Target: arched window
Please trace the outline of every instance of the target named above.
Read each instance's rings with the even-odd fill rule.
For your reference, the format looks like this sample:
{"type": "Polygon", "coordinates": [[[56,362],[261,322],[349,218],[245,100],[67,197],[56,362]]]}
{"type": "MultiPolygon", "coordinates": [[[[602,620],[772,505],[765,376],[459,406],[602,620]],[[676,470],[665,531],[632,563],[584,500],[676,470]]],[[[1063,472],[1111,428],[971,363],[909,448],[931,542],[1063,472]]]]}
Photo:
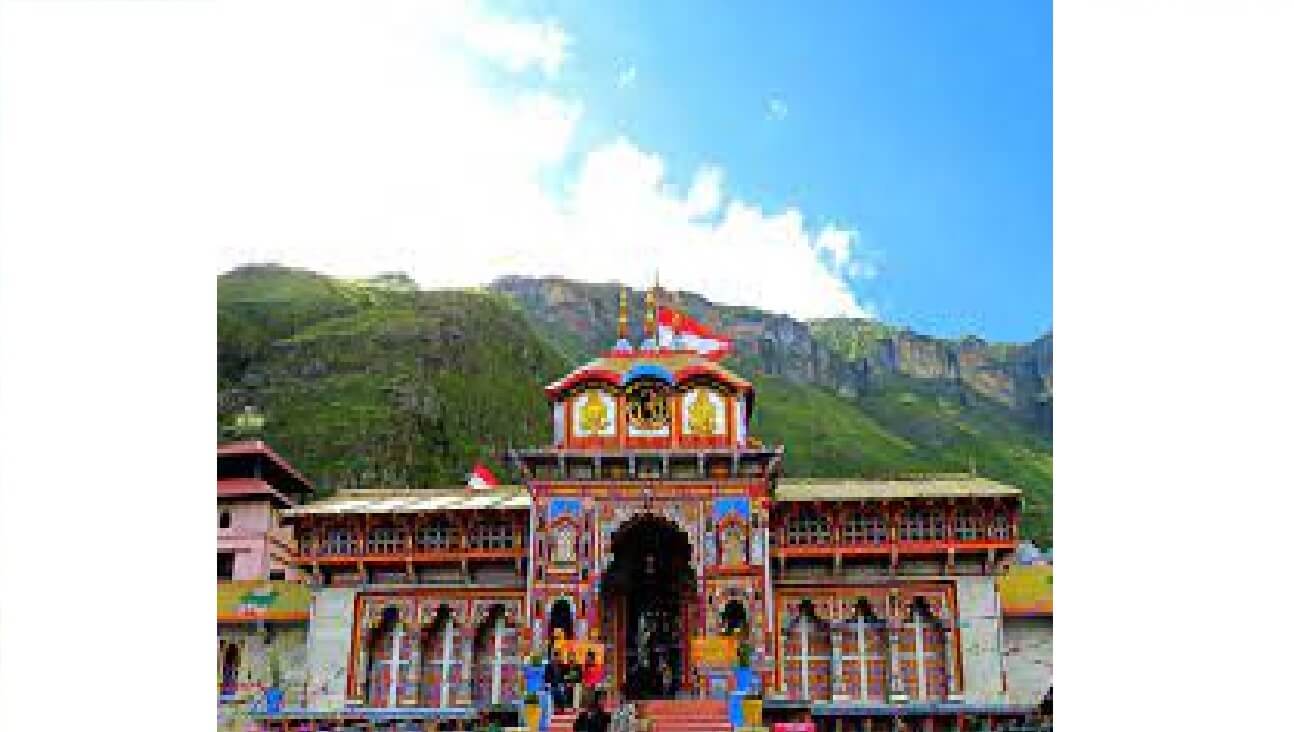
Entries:
{"type": "Polygon", "coordinates": [[[912,701],[944,700],[948,695],[947,658],[945,645],[947,638],[947,631],[940,620],[934,615],[924,600],[918,597],[911,605],[902,626],[899,637],[898,656],[899,676],[902,689],[912,701]]]}
{"type": "Polygon", "coordinates": [[[370,645],[367,700],[370,707],[396,707],[400,685],[410,673],[413,639],[400,619],[398,611],[393,607],[388,607],[383,612],[381,623],[373,633],[370,645]]]}
{"type": "Polygon", "coordinates": [[[832,654],[830,634],[826,623],[817,617],[811,602],[806,600],[785,630],[783,636],[783,688],[790,698],[802,700],[821,700],[831,698],[831,666],[832,654]]]}
{"type": "Polygon", "coordinates": [[[479,708],[488,705],[508,703],[515,700],[515,692],[517,688],[519,660],[516,630],[507,623],[502,605],[494,605],[477,632],[473,648],[472,699],[479,708]]]}
{"type": "Polygon", "coordinates": [[[432,707],[449,707],[454,705],[454,691],[462,680],[461,644],[454,617],[447,607],[442,605],[438,610],[430,626],[423,631],[420,681],[422,705],[432,707]]]}
{"type": "Polygon", "coordinates": [[[842,668],[846,681],[846,686],[856,698],[866,701],[884,701],[887,686],[888,635],[884,620],[878,617],[871,604],[864,598],[860,598],[854,608],[854,613],[841,637],[842,647],[842,668]]]}

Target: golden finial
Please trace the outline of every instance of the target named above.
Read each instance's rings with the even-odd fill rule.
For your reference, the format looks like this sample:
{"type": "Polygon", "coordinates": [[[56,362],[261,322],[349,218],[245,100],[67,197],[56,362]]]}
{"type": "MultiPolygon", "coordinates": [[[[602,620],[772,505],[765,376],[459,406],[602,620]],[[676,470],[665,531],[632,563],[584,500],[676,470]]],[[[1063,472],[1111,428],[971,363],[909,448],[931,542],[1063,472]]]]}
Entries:
{"type": "Polygon", "coordinates": [[[624,287],[620,293],[619,305],[618,328],[617,335],[619,340],[627,340],[629,336],[628,305],[628,288],[624,287]]]}
{"type": "Polygon", "coordinates": [[[647,291],[645,303],[644,332],[644,339],[655,340],[657,336],[656,315],[656,291],[658,284],[647,291]]]}

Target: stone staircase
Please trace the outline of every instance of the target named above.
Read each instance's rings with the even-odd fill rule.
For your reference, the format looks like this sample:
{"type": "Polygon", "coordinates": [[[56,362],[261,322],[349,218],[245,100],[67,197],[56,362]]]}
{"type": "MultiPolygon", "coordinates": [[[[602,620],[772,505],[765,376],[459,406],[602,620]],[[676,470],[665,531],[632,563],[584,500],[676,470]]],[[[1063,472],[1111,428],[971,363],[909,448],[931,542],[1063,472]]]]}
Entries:
{"type": "Polygon", "coordinates": [[[734,732],[728,717],[726,702],[716,699],[681,700],[658,700],[642,701],[637,703],[637,716],[641,719],[648,719],[652,721],[651,732],[734,732]]]}

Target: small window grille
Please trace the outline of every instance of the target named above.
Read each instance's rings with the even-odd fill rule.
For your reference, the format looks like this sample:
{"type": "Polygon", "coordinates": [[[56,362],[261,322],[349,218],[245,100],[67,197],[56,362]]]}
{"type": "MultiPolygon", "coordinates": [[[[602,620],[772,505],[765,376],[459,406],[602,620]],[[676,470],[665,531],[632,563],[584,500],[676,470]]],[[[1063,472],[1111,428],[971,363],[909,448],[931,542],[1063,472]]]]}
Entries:
{"type": "Polygon", "coordinates": [[[862,511],[856,511],[849,515],[843,528],[843,536],[846,544],[857,545],[875,545],[884,544],[887,540],[887,532],[884,517],[878,514],[862,511]]]}
{"type": "Polygon", "coordinates": [[[403,551],[405,543],[405,533],[403,528],[386,526],[373,528],[370,533],[367,549],[368,553],[379,554],[391,554],[403,551]]]}
{"type": "Polygon", "coordinates": [[[954,530],[956,537],[959,541],[976,541],[983,538],[983,529],[977,516],[972,512],[963,510],[957,512],[954,518],[954,530]]]}
{"type": "Polygon", "coordinates": [[[1012,528],[1009,515],[1005,512],[1000,511],[994,513],[991,520],[988,532],[991,539],[1000,540],[1007,540],[1011,539],[1012,528]]]}
{"type": "Polygon", "coordinates": [[[829,544],[830,540],[830,532],[827,519],[823,515],[812,512],[806,512],[793,517],[788,525],[786,534],[788,546],[804,546],[829,544]]]}
{"type": "Polygon", "coordinates": [[[453,549],[459,545],[459,530],[457,526],[446,521],[442,520],[419,528],[417,536],[417,546],[419,551],[441,551],[453,549]]]}
{"type": "Polygon", "coordinates": [[[910,510],[903,513],[900,523],[899,532],[899,541],[916,542],[929,541],[934,539],[934,527],[931,515],[925,511],[917,510],[910,510]]]}
{"type": "Polygon", "coordinates": [[[325,555],[349,555],[356,554],[358,549],[358,540],[355,532],[347,528],[336,528],[327,530],[320,552],[325,555]]]}
{"type": "Polygon", "coordinates": [[[470,538],[470,544],[473,549],[483,549],[488,550],[513,548],[515,540],[513,528],[511,524],[503,522],[483,522],[475,525],[470,538]]]}

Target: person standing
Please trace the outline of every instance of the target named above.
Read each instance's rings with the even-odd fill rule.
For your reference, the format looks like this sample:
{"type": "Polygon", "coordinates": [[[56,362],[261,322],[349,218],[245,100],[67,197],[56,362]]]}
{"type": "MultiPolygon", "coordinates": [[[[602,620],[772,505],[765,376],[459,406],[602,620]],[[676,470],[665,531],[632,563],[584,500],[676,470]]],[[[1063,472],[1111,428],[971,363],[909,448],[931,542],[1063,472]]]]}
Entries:
{"type": "Polygon", "coordinates": [[[597,689],[588,699],[587,705],[578,715],[573,726],[574,732],[607,732],[610,725],[610,715],[602,708],[602,692],[597,689]]]}
{"type": "Polygon", "coordinates": [[[567,660],[564,670],[567,687],[568,701],[573,707],[578,709],[582,708],[580,692],[582,687],[583,673],[575,651],[570,651],[567,656],[567,660]]]}
{"type": "Polygon", "coordinates": [[[586,698],[592,698],[595,693],[597,693],[602,683],[604,675],[604,668],[602,664],[598,662],[597,656],[593,650],[589,650],[586,655],[583,670],[583,685],[585,690],[586,698]]]}
{"type": "Polygon", "coordinates": [[[545,670],[545,681],[549,687],[554,707],[558,711],[563,711],[566,707],[564,691],[565,677],[560,653],[551,650],[548,664],[545,670]]]}

